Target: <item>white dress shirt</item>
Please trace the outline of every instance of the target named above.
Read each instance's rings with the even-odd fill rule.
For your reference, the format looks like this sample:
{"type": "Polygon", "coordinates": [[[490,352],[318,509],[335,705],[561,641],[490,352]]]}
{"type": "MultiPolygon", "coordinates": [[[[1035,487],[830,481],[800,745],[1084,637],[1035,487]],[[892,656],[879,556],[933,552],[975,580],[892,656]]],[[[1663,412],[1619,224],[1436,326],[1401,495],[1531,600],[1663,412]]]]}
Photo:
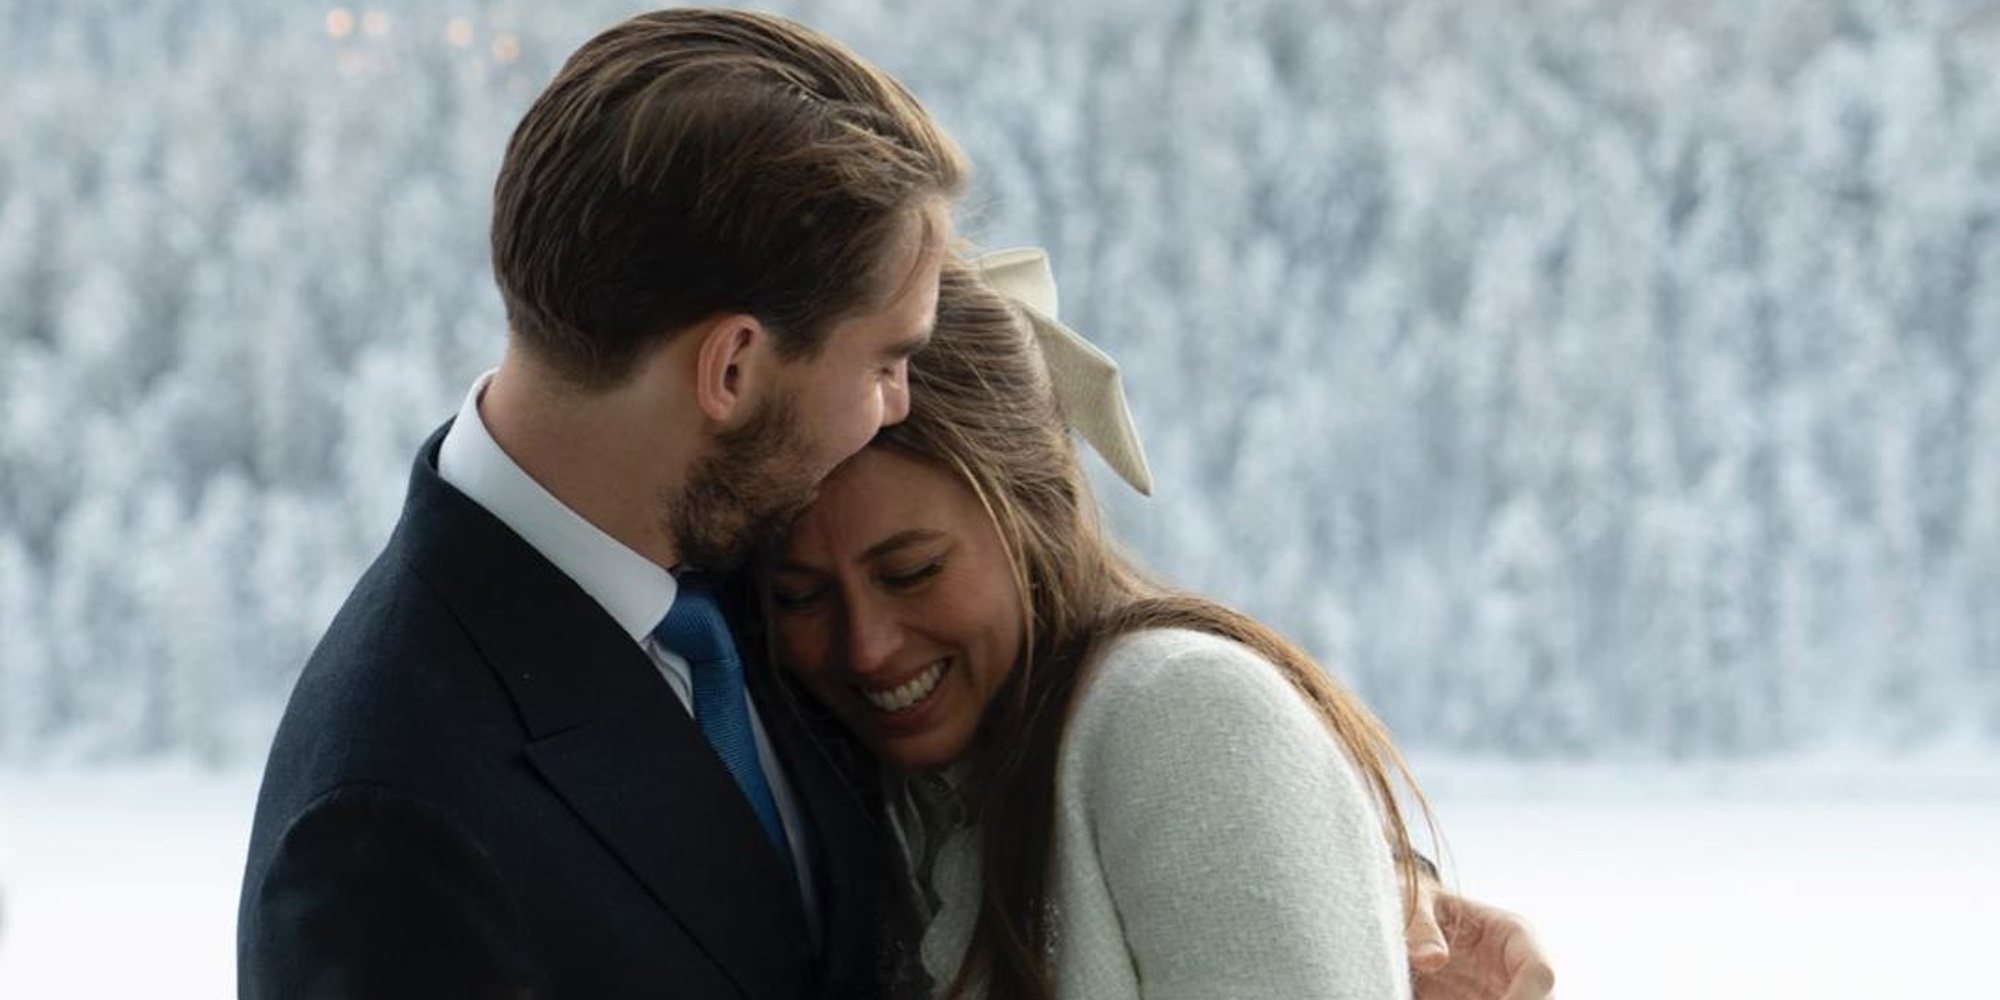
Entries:
{"type": "MultiPolygon", "coordinates": [[[[488,372],[475,381],[441,447],[438,470],[442,479],[494,515],[594,599],[646,654],[685,709],[692,713],[692,682],[688,661],[659,644],[652,634],[675,600],[678,583],[669,571],[618,541],[574,511],[526,473],[494,440],[479,413],[479,400],[495,372],[488,372]]],[[[795,796],[770,744],[753,696],[749,708],[756,748],[789,841],[811,933],[818,938],[818,907],[808,862],[808,843],[795,796]]]]}

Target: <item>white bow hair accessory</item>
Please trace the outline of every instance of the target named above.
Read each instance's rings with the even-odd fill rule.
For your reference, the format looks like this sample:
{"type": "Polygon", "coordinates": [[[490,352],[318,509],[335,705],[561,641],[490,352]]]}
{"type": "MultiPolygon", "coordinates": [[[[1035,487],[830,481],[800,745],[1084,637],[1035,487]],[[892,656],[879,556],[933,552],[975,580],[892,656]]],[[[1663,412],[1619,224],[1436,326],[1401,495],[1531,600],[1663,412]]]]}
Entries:
{"type": "Polygon", "coordinates": [[[1111,357],[1057,319],[1057,290],[1046,251],[1040,248],[1017,248],[988,252],[972,260],[987,284],[1018,307],[1028,318],[1050,376],[1054,394],[1072,428],[1085,439],[1124,481],[1143,495],[1151,496],[1153,480],[1122,389],[1119,367],[1111,357]]]}

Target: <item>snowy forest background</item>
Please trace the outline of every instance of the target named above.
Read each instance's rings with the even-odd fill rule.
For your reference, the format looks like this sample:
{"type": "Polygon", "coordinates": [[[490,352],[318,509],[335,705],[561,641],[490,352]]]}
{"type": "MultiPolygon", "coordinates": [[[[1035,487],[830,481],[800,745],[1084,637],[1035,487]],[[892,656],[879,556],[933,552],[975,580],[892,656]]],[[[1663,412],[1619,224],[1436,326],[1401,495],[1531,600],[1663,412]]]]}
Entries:
{"type": "MultiPolygon", "coordinates": [[[[1121,360],[1160,487],[1143,502],[1100,480],[1120,532],[1166,574],[1264,614],[1331,660],[1412,747],[1550,758],[1755,759],[1829,751],[2000,753],[2000,3],[1941,0],[1310,0],[1043,2],[803,1],[768,5],[828,30],[901,77],[963,142],[978,170],[963,226],[983,244],[1050,246],[1070,320],[1121,360]]],[[[510,128],[568,51],[635,5],[458,0],[301,5],[240,0],[0,0],[0,762],[33,767],[164,756],[255,767],[310,645],[395,520],[412,451],[499,353],[504,323],[485,257],[490,187],[510,128]]]]}

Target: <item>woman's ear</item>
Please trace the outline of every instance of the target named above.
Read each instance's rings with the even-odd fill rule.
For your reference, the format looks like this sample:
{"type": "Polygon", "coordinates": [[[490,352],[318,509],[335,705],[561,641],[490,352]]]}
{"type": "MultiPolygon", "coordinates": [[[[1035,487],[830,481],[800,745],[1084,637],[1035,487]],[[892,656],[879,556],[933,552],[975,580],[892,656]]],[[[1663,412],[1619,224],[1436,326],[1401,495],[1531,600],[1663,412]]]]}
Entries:
{"type": "Polygon", "coordinates": [[[756,317],[743,313],[733,313],[717,317],[699,329],[694,362],[694,399],[701,411],[713,422],[733,427],[755,411],[755,397],[764,390],[763,382],[769,379],[776,360],[773,354],[773,341],[769,331],[756,317]]]}

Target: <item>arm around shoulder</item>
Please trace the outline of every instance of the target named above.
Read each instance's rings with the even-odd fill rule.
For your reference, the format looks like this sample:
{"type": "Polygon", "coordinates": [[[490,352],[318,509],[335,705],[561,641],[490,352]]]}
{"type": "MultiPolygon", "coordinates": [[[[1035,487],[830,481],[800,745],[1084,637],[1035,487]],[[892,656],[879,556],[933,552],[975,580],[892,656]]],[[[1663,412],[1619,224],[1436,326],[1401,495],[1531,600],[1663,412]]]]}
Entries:
{"type": "Polygon", "coordinates": [[[245,1000],[272,998],[529,997],[536,995],[526,938],[516,907],[490,860],[467,833],[444,813],[415,796],[375,787],[350,787],[324,794],[292,821],[261,872],[250,872],[238,930],[239,994],[245,1000]]]}
{"type": "Polygon", "coordinates": [[[1081,792],[1103,868],[1148,999],[1222,997],[1408,997],[1400,899],[1381,823],[1357,772],[1329,728],[1276,667],[1236,642],[1198,633],[1162,630],[1124,638],[1106,654],[1077,708],[1065,754],[1081,792]]]}

